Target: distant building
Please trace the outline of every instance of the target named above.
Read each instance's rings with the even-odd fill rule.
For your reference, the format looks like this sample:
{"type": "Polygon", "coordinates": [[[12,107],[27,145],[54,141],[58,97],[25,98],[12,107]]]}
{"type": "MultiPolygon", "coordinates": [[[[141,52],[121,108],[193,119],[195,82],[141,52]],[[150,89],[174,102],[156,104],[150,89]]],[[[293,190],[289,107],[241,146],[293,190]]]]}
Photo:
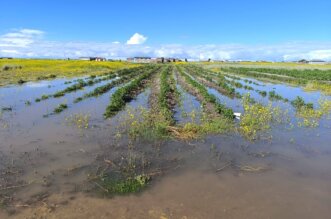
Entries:
{"type": "Polygon", "coordinates": [[[136,63],[163,63],[176,62],[180,62],[183,61],[177,58],[170,58],[160,57],[156,58],[146,57],[129,57],[131,58],[127,58],[128,63],[129,62],[136,63]]]}
{"type": "Polygon", "coordinates": [[[326,61],[317,59],[312,59],[314,60],[310,60],[309,63],[310,64],[326,64],[326,61]]]}
{"type": "Polygon", "coordinates": [[[134,57],[132,58],[127,58],[128,63],[129,62],[138,63],[150,63],[152,62],[152,58],[150,57],[134,57]]]}
{"type": "Polygon", "coordinates": [[[92,61],[105,61],[108,59],[101,57],[80,57],[79,60],[92,61]]]}

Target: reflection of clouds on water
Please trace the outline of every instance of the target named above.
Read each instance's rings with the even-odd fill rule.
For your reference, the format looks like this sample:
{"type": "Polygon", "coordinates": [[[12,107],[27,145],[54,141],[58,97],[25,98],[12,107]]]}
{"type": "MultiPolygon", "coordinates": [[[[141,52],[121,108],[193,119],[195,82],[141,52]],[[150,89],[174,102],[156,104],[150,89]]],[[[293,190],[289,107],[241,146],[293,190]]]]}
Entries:
{"type": "Polygon", "coordinates": [[[25,85],[28,87],[33,88],[37,88],[46,87],[50,85],[50,83],[48,82],[30,82],[25,85]]]}

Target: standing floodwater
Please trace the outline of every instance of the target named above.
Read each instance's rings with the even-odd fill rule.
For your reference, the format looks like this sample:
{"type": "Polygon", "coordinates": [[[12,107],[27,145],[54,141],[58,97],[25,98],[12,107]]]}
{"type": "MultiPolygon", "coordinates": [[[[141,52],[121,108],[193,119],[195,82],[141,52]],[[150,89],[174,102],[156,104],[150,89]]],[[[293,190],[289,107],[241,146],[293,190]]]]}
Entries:
{"type": "Polygon", "coordinates": [[[331,192],[331,146],[330,96],[322,91],[311,92],[280,82],[269,83],[237,74],[213,72],[194,65],[183,65],[162,64],[137,67],[97,77],[86,77],[71,79],[60,79],[0,87],[1,112],[0,117],[0,190],[1,218],[152,218],[328,218],[330,214],[331,192]],[[241,113],[239,117],[232,116],[236,112],[241,113]]]}

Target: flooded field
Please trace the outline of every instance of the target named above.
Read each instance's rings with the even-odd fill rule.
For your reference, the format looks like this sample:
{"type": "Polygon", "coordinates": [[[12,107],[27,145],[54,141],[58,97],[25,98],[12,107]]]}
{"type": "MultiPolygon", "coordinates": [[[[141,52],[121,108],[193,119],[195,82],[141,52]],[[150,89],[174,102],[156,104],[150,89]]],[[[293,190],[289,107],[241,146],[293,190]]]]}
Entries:
{"type": "Polygon", "coordinates": [[[0,87],[0,218],[207,218],[329,218],[331,214],[331,119],[331,96],[320,90],[308,91],[299,86],[279,81],[258,78],[229,71],[213,71],[194,65],[180,64],[176,65],[160,64],[117,70],[107,74],[69,79],[56,79],[0,87]]]}

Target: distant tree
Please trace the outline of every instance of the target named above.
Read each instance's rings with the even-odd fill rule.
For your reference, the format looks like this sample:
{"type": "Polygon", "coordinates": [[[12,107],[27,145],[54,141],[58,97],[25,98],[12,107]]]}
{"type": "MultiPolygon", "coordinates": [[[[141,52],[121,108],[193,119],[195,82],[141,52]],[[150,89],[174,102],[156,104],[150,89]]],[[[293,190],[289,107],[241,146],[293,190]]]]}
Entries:
{"type": "Polygon", "coordinates": [[[185,58],[185,62],[188,62],[187,58],[185,58]]]}
{"type": "Polygon", "coordinates": [[[301,63],[307,63],[309,62],[305,59],[302,59],[297,62],[301,63]]]}

